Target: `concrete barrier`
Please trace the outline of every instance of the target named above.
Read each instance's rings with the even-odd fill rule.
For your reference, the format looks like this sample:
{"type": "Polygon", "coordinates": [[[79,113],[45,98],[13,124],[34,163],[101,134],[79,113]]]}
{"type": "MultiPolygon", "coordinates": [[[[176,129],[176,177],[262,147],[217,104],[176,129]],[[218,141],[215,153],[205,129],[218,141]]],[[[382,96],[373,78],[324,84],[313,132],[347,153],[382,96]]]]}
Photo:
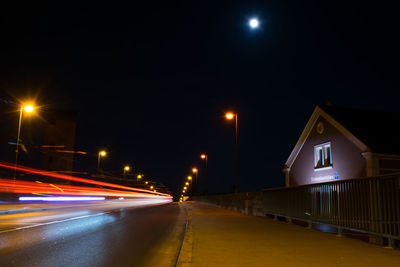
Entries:
{"type": "Polygon", "coordinates": [[[237,193],[218,195],[196,196],[192,198],[196,201],[202,202],[218,206],[224,208],[240,212],[246,214],[256,216],[265,216],[263,205],[263,192],[262,191],[258,192],[249,192],[237,193]]]}

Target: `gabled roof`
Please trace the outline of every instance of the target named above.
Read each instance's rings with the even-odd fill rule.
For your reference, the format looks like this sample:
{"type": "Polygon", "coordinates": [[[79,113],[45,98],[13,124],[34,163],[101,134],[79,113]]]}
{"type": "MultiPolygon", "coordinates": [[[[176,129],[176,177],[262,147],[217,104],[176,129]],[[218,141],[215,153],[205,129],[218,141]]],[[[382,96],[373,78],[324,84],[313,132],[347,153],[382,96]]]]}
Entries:
{"type": "Polygon", "coordinates": [[[290,168],[319,117],[323,117],[325,119],[337,129],[352,142],[364,152],[369,152],[385,154],[400,154],[400,133],[397,129],[400,125],[400,113],[383,112],[368,110],[363,110],[322,105],[318,105],[314,110],[299,139],[285,164],[285,168],[290,168]]]}

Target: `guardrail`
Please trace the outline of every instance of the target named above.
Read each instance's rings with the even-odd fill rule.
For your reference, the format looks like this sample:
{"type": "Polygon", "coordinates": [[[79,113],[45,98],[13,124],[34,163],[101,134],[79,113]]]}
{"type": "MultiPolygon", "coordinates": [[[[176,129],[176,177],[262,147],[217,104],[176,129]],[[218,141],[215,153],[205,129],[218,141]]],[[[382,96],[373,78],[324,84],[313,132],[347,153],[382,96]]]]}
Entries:
{"type": "Polygon", "coordinates": [[[219,195],[215,195],[195,196],[194,199],[196,201],[203,202],[243,213],[256,216],[265,216],[263,205],[263,196],[264,192],[261,191],[257,192],[245,192],[219,195]]]}
{"type": "Polygon", "coordinates": [[[353,179],[285,188],[269,189],[259,192],[254,192],[220,195],[198,196],[193,199],[197,201],[205,202],[248,214],[261,216],[272,215],[305,221],[309,223],[319,223],[333,226],[338,229],[339,234],[345,229],[371,234],[378,238],[388,238],[390,246],[396,247],[395,240],[400,240],[400,174],[353,179]]]}
{"type": "Polygon", "coordinates": [[[292,218],[296,218],[307,221],[333,225],[338,227],[339,231],[343,228],[372,234],[383,237],[387,237],[391,243],[400,238],[400,204],[399,193],[400,175],[392,175],[388,176],[383,176],[367,178],[346,180],[287,188],[273,189],[264,191],[263,199],[264,213],[271,214],[292,218]]]}

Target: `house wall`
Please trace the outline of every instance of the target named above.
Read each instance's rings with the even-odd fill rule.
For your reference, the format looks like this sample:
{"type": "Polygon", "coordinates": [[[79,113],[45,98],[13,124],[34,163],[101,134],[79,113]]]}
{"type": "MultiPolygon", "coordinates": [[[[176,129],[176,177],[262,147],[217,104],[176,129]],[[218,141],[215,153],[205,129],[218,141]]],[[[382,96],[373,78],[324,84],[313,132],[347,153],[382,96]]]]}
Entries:
{"type": "Polygon", "coordinates": [[[289,176],[289,180],[290,186],[300,185],[338,180],[347,179],[366,176],[366,162],[361,153],[362,152],[358,147],[326,120],[322,117],[319,117],[312,129],[290,169],[289,176]],[[315,171],[314,166],[314,146],[327,142],[331,142],[332,169],[330,169],[315,171]],[[317,126],[320,121],[323,125],[324,130],[321,134],[317,132],[317,126]]]}

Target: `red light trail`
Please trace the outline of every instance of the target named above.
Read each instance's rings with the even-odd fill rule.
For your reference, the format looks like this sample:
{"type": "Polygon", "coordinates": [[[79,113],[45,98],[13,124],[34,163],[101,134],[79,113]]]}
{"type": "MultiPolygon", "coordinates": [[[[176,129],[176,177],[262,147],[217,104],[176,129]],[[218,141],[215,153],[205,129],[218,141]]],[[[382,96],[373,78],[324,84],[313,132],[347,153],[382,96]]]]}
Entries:
{"type": "Polygon", "coordinates": [[[16,193],[21,194],[27,193],[41,195],[87,195],[98,196],[121,197],[162,198],[168,198],[173,199],[170,195],[149,190],[125,186],[103,182],[51,172],[20,166],[16,167],[12,164],[0,162],[0,167],[8,169],[16,170],[28,173],[55,178],[89,184],[104,186],[112,188],[123,189],[123,190],[78,186],[45,183],[39,182],[24,181],[8,179],[0,179],[0,192],[16,193]]]}

